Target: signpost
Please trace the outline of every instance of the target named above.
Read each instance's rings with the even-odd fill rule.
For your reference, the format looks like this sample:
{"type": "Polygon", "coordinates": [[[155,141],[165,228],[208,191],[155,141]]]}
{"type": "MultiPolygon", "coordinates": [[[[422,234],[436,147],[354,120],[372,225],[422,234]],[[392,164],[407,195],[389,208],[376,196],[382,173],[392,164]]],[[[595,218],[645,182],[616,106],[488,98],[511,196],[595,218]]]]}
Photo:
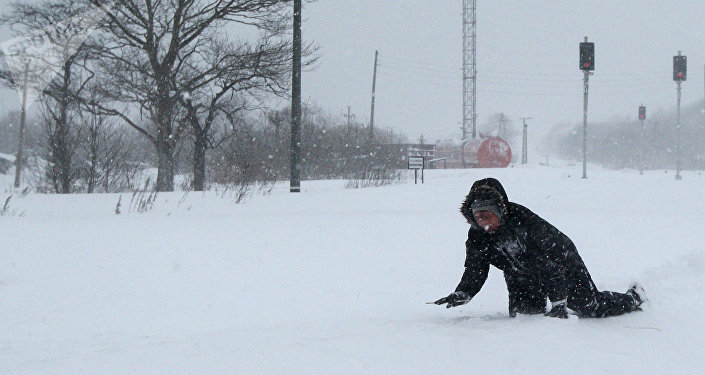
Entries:
{"type": "Polygon", "coordinates": [[[421,171],[421,179],[422,185],[424,182],[424,157],[422,156],[409,156],[408,159],[408,169],[414,169],[415,183],[417,185],[418,173],[419,168],[421,171]]]}

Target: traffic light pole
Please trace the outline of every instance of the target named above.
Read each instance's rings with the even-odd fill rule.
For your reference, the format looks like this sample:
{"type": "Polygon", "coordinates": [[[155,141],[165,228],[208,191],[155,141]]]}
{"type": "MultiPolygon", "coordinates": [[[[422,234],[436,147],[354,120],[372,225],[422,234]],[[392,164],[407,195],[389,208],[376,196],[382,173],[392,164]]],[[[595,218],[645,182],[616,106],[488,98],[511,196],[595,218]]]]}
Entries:
{"type": "Polygon", "coordinates": [[[579,67],[584,73],[584,102],[583,125],[583,179],[587,179],[587,117],[588,103],[589,81],[590,72],[595,69],[594,47],[594,43],[588,41],[588,37],[586,36],[579,46],[580,50],[580,60],[579,67]]]}
{"type": "Polygon", "coordinates": [[[641,134],[640,161],[640,175],[644,175],[645,143],[645,120],[641,119],[641,134]]]}
{"type": "Polygon", "coordinates": [[[681,164],[681,119],[680,121],[681,115],[681,81],[677,81],[677,149],[676,147],[677,154],[677,166],[675,178],[677,180],[681,180],[682,178],[680,174],[681,164]]]}
{"type": "Polygon", "coordinates": [[[583,126],[583,174],[582,178],[587,178],[586,169],[587,169],[586,165],[587,165],[586,161],[587,155],[586,149],[587,145],[587,122],[588,100],[589,82],[589,78],[590,72],[586,70],[584,72],[584,103],[583,126]]]}

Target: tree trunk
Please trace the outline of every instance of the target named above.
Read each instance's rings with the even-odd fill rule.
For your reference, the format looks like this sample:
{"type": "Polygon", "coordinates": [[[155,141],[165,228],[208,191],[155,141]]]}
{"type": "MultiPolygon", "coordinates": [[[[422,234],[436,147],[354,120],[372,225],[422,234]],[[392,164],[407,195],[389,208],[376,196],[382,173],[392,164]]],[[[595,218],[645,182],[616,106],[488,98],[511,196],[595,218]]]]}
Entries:
{"type": "Polygon", "coordinates": [[[193,187],[194,191],[204,191],[205,179],[205,172],[206,152],[207,144],[204,133],[198,132],[197,131],[194,143],[193,164],[193,174],[194,172],[193,187]]]}
{"type": "Polygon", "coordinates": [[[59,169],[60,193],[65,194],[70,194],[72,191],[72,171],[70,149],[69,151],[68,129],[64,119],[60,129],[57,129],[57,161],[59,169]]]}
{"type": "Polygon", "coordinates": [[[57,126],[55,138],[56,143],[55,148],[55,160],[58,165],[60,193],[63,194],[71,194],[71,179],[72,175],[71,166],[71,160],[69,140],[68,118],[67,114],[68,108],[68,104],[64,97],[61,102],[61,110],[60,118],[56,126],[57,126]]]}
{"type": "Polygon", "coordinates": [[[104,185],[104,192],[106,193],[110,193],[110,178],[112,169],[111,168],[111,164],[107,164],[105,168],[104,185]]]}
{"type": "Polygon", "coordinates": [[[88,181],[87,186],[87,193],[93,193],[97,183],[99,148],[98,144],[99,142],[98,137],[99,133],[98,129],[97,124],[93,124],[89,130],[89,158],[90,164],[88,169],[87,178],[88,181]]]}
{"type": "Polygon", "coordinates": [[[160,135],[157,141],[158,165],[158,171],[156,187],[156,191],[161,192],[167,192],[174,191],[174,146],[169,138],[160,135]]]}
{"type": "Polygon", "coordinates": [[[68,92],[71,80],[71,59],[63,65],[63,84],[59,101],[59,117],[56,126],[54,152],[54,158],[58,168],[59,177],[59,193],[64,194],[70,194],[72,191],[72,161],[69,126],[68,121],[68,112],[69,108],[68,92]]]}
{"type": "Polygon", "coordinates": [[[156,81],[160,83],[158,89],[159,95],[157,101],[157,111],[156,118],[157,132],[156,143],[158,158],[158,173],[157,178],[156,191],[161,192],[167,192],[174,191],[174,155],[176,143],[175,135],[172,131],[172,109],[173,101],[169,94],[169,87],[161,77],[156,81]]]}
{"type": "Polygon", "coordinates": [[[89,194],[93,193],[95,188],[97,177],[97,156],[93,150],[90,157],[90,165],[87,178],[88,182],[87,187],[87,193],[89,194]]]}

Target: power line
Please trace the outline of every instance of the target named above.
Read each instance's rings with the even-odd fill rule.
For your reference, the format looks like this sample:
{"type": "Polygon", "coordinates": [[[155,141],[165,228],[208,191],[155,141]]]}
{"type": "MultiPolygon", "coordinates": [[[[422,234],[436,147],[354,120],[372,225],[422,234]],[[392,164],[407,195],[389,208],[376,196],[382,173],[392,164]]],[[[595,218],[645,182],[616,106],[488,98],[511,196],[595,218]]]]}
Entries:
{"type": "Polygon", "coordinates": [[[443,65],[437,64],[416,60],[393,57],[385,55],[382,61],[387,59],[391,60],[395,60],[394,63],[401,64],[417,65],[425,67],[431,66],[432,67],[445,70],[462,70],[462,68],[458,66],[452,65],[443,65]]]}
{"type": "MultiPolygon", "coordinates": [[[[508,81],[510,85],[517,85],[516,81],[523,82],[539,82],[540,84],[533,85],[539,87],[572,87],[580,82],[576,81],[574,75],[570,77],[572,79],[555,79],[533,78],[514,77],[490,74],[483,74],[479,79],[483,82],[500,82],[504,80],[508,81]],[[566,85],[551,85],[546,83],[563,83],[566,85]]],[[[434,69],[426,69],[419,67],[408,67],[392,65],[385,63],[380,66],[392,71],[417,75],[418,74],[451,80],[458,80],[458,73],[434,69]]],[[[650,83],[663,83],[663,79],[657,77],[649,78],[632,79],[626,80],[610,79],[608,85],[612,87],[642,87],[650,83]]],[[[597,80],[598,86],[602,85],[601,81],[605,79],[597,80]]]]}
{"type": "MultiPolygon", "coordinates": [[[[542,88],[575,89],[580,87],[579,81],[559,80],[551,81],[525,80],[510,78],[493,78],[491,77],[478,80],[478,84],[485,86],[503,87],[508,86],[515,88],[542,88]]],[[[451,77],[442,75],[430,74],[425,74],[423,78],[419,78],[419,71],[392,69],[385,65],[380,65],[380,72],[385,75],[438,85],[442,85],[455,87],[449,82],[458,82],[457,77],[451,77]],[[435,79],[444,80],[445,82],[438,81],[430,79],[435,79]]],[[[608,82],[597,82],[593,84],[593,88],[637,88],[641,90],[653,88],[662,88],[663,82],[618,82],[610,81],[608,82]]]]}
{"type": "Polygon", "coordinates": [[[419,65],[415,65],[403,64],[395,62],[384,61],[383,60],[379,63],[396,67],[403,69],[417,70],[428,71],[440,72],[440,73],[460,75],[462,74],[462,70],[458,69],[444,69],[438,68],[419,65]]]}
{"type": "MultiPolygon", "coordinates": [[[[583,96],[579,93],[574,90],[565,90],[546,92],[535,92],[535,90],[517,91],[498,90],[483,87],[489,85],[485,82],[480,80],[477,91],[481,93],[491,93],[509,95],[515,95],[531,97],[554,97],[577,96],[583,96]]],[[[418,76],[398,74],[387,72],[378,72],[384,76],[393,77],[436,86],[440,86],[452,88],[457,88],[458,84],[452,84],[440,81],[435,81],[419,78],[418,76]]],[[[610,86],[599,86],[593,89],[601,95],[608,95],[612,96],[633,94],[635,90],[622,90],[618,91],[604,90],[610,88],[610,86]]],[[[638,90],[640,93],[665,91],[658,87],[651,87],[638,90]]],[[[568,89],[572,87],[553,87],[556,88],[564,88],[568,89]]],[[[580,87],[577,84],[571,88],[580,87]]],[[[512,88],[518,88],[514,84],[512,88]]],[[[500,88],[505,85],[499,85],[500,88]]]]}
{"type": "MultiPolygon", "coordinates": [[[[434,67],[430,70],[435,70],[450,73],[456,73],[461,68],[449,65],[441,65],[414,60],[395,57],[385,56],[384,59],[391,59],[397,61],[387,62],[391,64],[417,66],[422,69],[429,67],[434,67]]],[[[564,73],[566,74],[548,73],[542,73],[518,71],[497,70],[489,68],[491,69],[482,69],[483,75],[496,73],[497,74],[505,74],[523,76],[546,77],[576,77],[576,74],[564,73]]],[[[654,79],[661,79],[662,73],[659,71],[644,71],[640,72],[618,73],[609,74],[607,73],[600,73],[600,77],[640,77],[649,76],[654,79]]]]}
{"type": "Polygon", "coordinates": [[[447,72],[431,70],[427,70],[418,68],[407,68],[395,66],[391,66],[386,63],[381,63],[377,65],[392,70],[411,73],[416,74],[422,73],[427,75],[431,75],[438,76],[450,79],[457,79],[461,78],[460,72],[456,73],[447,72]]]}

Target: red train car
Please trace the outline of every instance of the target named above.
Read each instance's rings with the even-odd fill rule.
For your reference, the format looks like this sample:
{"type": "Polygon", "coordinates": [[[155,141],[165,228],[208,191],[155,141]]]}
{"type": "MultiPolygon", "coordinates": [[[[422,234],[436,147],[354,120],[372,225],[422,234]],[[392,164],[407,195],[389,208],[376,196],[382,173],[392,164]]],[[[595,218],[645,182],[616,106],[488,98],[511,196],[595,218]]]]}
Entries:
{"type": "Polygon", "coordinates": [[[501,138],[493,137],[488,138],[477,138],[469,140],[459,140],[439,141],[436,145],[434,160],[434,167],[439,168],[502,168],[506,167],[510,164],[512,155],[510,145],[501,138]]]}

